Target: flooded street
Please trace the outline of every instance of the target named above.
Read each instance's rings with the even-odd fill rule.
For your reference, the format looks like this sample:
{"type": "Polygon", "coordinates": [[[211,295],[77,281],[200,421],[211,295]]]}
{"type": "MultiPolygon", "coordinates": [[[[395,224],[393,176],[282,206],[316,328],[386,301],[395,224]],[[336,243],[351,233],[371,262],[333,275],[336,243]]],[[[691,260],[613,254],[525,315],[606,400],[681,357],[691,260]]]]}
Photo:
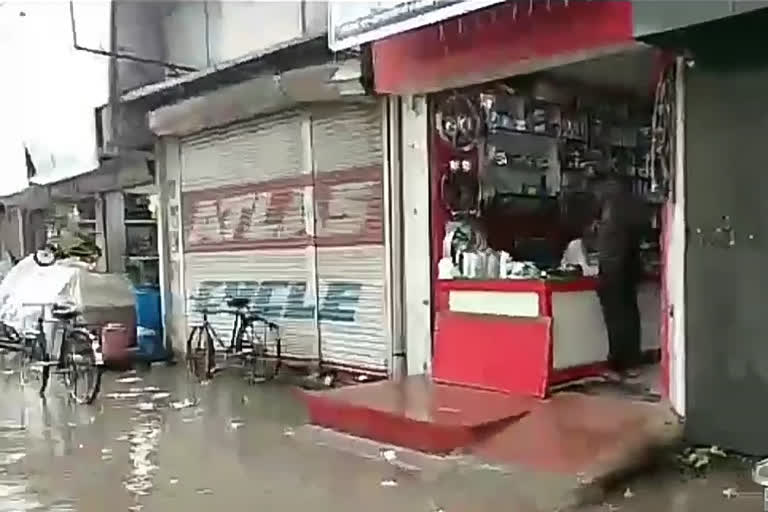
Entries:
{"type": "MultiPolygon", "coordinates": [[[[193,511],[262,509],[267,510],[358,512],[363,506],[366,512],[391,510],[429,512],[523,510],[551,510],[551,505],[536,498],[513,477],[488,468],[439,471],[409,471],[393,466],[388,457],[368,458],[302,439],[296,433],[305,420],[301,407],[288,386],[246,384],[233,373],[219,376],[206,387],[189,380],[182,368],[154,367],[149,373],[106,375],[102,394],[94,407],[74,406],[65,398],[61,386],[54,383],[45,402],[38,398],[33,389],[20,389],[18,375],[8,370],[0,374],[0,511],[48,510],[53,511],[193,511]]],[[[761,510],[761,498],[755,494],[729,498],[722,495],[723,488],[746,486],[748,481],[732,471],[681,484],[670,477],[640,480],[630,499],[619,495],[600,506],[586,508],[590,510],[619,509],[628,511],[656,509],[680,512],[761,510]]]]}

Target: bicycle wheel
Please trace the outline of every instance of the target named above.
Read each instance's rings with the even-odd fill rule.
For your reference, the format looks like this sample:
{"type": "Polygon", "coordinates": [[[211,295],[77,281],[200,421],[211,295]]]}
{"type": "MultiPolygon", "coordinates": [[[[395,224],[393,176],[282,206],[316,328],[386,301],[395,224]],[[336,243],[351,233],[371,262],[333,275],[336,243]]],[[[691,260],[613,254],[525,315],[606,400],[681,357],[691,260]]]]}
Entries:
{"type": "Polygon", "coordinates": [[[39,395],[43,398],[49,381],[50,373],[50,366],[47,364],[49,359],[41,340],[36,340],[20,354],[21,359],[20,376],[22,386],[32,385],[33,386],[38,386],[39,395]]]}
{"type": "Polygon", "coordinates": [[[54,264],[57,258],[56,254],[56,250],[53,245],[47,244],[43,248],[36,250],[33,254],[33,259],[37,265],[44,267],[50,266],[54,264]]]}
{"type": "Polygon", "coordinates": [[[79,329],[68,332],[62,346],[64,369],[63,379],[70,395],[78,404],[91,404],[99,394],[103,369],[94,350],[94,339],[92,335],[79,329]]]}

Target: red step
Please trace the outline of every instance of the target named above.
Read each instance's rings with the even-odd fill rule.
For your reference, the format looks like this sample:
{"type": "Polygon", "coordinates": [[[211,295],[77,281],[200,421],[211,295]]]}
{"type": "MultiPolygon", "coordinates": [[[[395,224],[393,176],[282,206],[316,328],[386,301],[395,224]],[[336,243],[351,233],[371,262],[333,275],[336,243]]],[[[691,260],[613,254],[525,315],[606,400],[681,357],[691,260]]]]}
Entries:
{"type": "Polygon", "coordinates": [[[397,381],[390,380],[325,391],[303,393],[312,424],[357,436],[433,454],[444,454],[473,445],[489,437],[527,414],[538,402],[531,397],[511,396],[494,392],[436,383],[422,376],[413,376],[397,381]]]}

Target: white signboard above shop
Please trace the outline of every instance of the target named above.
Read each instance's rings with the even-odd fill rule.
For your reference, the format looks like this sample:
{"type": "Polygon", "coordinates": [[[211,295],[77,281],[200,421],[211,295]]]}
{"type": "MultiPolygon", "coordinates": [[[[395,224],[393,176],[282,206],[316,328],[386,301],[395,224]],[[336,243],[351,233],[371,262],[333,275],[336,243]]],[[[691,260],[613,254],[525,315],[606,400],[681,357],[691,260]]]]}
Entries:
{"type": "Polygon", "coordinates": [[[504,0],[391,0],[387,1],[329,1],[329,46],[334,52],[357,46],[410,30],[432,24],[457,16],[503,2],[504,0]]]}

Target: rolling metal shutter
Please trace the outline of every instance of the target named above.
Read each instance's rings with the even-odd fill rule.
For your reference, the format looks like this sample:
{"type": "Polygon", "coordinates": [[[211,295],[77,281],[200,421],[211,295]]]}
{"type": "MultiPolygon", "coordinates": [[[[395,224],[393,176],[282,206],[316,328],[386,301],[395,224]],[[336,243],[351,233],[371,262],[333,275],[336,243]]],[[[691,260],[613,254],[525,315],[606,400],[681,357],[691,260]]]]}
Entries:
{"type": "Polygon", "coordinates": [[[385,289],[385,265],[383,225],[383,193],[382,114],[379,104],[345,106],[335,104],[312,109],[312,148],[315,172],[315,189],[317,268],[320,297],[320,354],[322,362],[355,368],[384,371],[389,367],[390,349],[386,326],[385,289]]]}
{"type": "MultiPolygon", "coordinates": [[[[184,234],[184,267],[190,325],[200,321],[200,310],[222,308],[227,296],[244,296],[281,326],[284,355],[355,369],[386,371],[389,366],[390,349],[385,320],[385,262],[383,236],[381,107],[373,104],[355,106],[332,104],[314,107],[304,112],[261,118],[182,139],[180,147],[184,234]]],[[[219,336],[228,340],[233,320],[230,314],[210,316],[219,336]]]]}
{"type": "MultiPolygon", "coordinates": [[[[209,309],[224,308],[227,296],[243,296],[251,299],[253,305],[281,326],[284,355],[312,360],[318,358],[317,296],[311,210],[306,204],[311,198],[312,179],[311,166],[307,164],[302,135],[302,115],[291,113],[258,119],[204,132],[181,140],[182,193],[184,217],[185,280],[188,296],[187,310],[190,324],[200,321],[200,312],[204,304],[209,309]]],[[[232,315],[220,314],[209,317],[220,336],[226,343],[231,335],[232,315]]]]}

